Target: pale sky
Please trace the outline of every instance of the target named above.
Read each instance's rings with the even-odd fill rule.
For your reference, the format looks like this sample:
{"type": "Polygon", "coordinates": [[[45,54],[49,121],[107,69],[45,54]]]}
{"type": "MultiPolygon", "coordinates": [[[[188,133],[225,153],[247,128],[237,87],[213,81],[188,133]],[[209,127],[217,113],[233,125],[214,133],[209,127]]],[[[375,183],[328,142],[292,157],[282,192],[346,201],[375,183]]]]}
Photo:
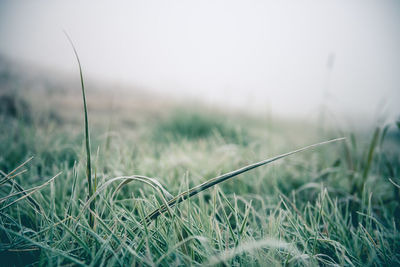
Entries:
{"type": "Polygon", "coordinates": [[[324,90],[329,91],[326,103],[332,112],[339,113],[374,115],[381,102],[392,116],[400,115],[400,1],[378,1],[358,0],[324,1],[212,0],[74,1],[2,1],[0,3],[0,53],[8,57],[75,74],[77,67],[71,49],[62,31],[66,30],[74,41],[80,55],[85,74],[91,77],[136,85],[152,91],[187,96],[220,105],[225,105],[272,111],[277,113],[306,115],[317,112],[324,98],[324,90]],[[326,65],[330,55],[334,55],[333,67],[330,71],[326,65]]]}

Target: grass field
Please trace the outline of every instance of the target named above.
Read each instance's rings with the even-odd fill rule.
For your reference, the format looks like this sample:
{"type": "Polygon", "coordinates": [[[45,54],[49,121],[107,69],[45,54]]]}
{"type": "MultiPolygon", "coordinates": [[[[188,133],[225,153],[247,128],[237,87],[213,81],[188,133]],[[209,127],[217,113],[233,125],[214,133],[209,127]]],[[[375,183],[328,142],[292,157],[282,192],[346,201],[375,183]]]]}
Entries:
{"type": "Polygon", "coordinates": [[[87,178],[87,157],[81,94],[78,86],[73,92],[63,91],[34,90],[30,92],[7,90],[1,95],[0,116],[0,264],[4,266],[25,265],[54,266],[88,265],[93,266],[177,266],[195,265],[240,266],[393,266],[400,265],[400,130],[395,122],[381,123],[371,130],[353,132],[333,126],[325,130],[309,122],[280,119],[269,114],[249,115],[198,105],[178,105],[163,101],[116,94],[87,90],[90,138],[91,176],[87,178]],[[250,164],[312,144],[344,136],[346,140],[319,146],[244,173],[212,187],[169,208],[152,221],[147,216],[175,196],[212,178],[250,164]],[[91,193],[88,188],[89,179],[92,185],[91,193]]]}

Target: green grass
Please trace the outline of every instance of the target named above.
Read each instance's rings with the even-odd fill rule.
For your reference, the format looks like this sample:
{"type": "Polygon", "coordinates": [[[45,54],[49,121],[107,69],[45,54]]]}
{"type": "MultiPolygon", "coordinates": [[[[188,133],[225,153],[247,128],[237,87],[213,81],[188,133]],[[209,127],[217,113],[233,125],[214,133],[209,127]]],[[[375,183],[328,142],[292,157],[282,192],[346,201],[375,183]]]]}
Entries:
{"type": "Polygon", "coordinates": [[[155,141],[172,142],[180,142],[184,139],[189,141],[199,139],[205,139],[213,136],[217,136],[227,142],[232,143],[246,145],[249,140],[248,134],[244,128],[239,126],[236,126],[231,123],[224,121],[224,118],[214,114],[209,114],[205,112],[200,113],[187,110],[176,110],[164,120],[160,123],[156,124],[154,133],[153,134],[155,141]]]}
{"type": "MultiPolygon", "coordinates": [[[[82,69],[79,57],[75,47],[71,39],[66,32],[64,32],[73,49],[78,64],[80,77],[81,86],[83,103],[84,119],[85,138],[86,156],[86,176],[88,184],[88,195],[87,199],[91,199],[94,194],[96,190],[96,175],[93,180],[92,174],[90,137],[89,130],[88,111],[86,102],[86,98],[84,82],[82,69]]],[[[93,228],[95,223],[93,214],[92,212],[95,208],[95,198],[90,202],[89,223],[90,227],[93,228]]]]}
{"type": "MultiPolygon", "coordinates": [[[[249,120],[226,113],[211,114],[196,110],[166,111],[167,115],[138,122],[133,130],[123,127],[123,123],[113,122],[112,134],[106,132],[109,127],[108,119],[96,118],[96,113],[91,113],[96,124],[92,127],[92,156],[90,168],[95,174],[88,176],[88,146],[84,121],[77,124],[67,120],[62,123],[51,120],[49,114],[34,111],[38,108],[31,104],[34,116],[30,122],[3,110],[0,117],[0,152],[0,262],[6,266],[20,265],[61,266],[69,265],[108,266],[142,265],[147,266],[195,265],[230,266],[305,266],[326,265],[355,266],[400,265],[400,177],[399,129],[393,123],[370,132],[340,134],[333,130],[326,136],[311,135],[300,125],[276,121],[271,123],[260,116],[249,120]],[[287,152],[306,145],[342,135],[347,137],[346,141],[313,148],[247,172],[223,175],[255,162],[287,152]],[[88,189],[89,178],[95,175],[98,181],[97,191],[88,189]]],[[[97,99],[88,97],[88,106],[97,99]]]]}

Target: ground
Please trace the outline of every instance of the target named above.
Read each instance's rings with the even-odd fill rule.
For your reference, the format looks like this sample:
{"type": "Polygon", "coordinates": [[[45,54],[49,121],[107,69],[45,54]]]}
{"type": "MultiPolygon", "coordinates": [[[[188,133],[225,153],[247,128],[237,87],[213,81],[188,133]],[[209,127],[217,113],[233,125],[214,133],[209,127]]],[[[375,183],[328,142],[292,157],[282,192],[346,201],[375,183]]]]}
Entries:
{"type": "Polygon", "coordinates": [[[400,265],[400,236],[398,226],[400,222],[400,130],[394,122],[379,122],[374,129],[351,131],[332,126],[321,128],[311,120],[282,119],[272,114],[250,114],[194,103],[175,102],[170,99],[120,90],[87,89],[91,146],[92,178],[96,192],[89,205],[83,113],[79,84],[72,83],[62,89],[57,82],[14,82],[16,78],[9,73],[3,73],[0,116],[0,169],[2,173],[0,184],[0,261],[4,266],[41,265],[118,265],[161,266],[179,265],[304,266],[327,265],[354,266],[400,265]],[[316,147],[234,177],[174,206],[154,220],[145,223],[146,216],[174,196],[214,177],[250,164],[318,142],[344,136],[347,140],[316,147]],[[90,213],[94,219],[94,225],[90,221],[90,213]]]}

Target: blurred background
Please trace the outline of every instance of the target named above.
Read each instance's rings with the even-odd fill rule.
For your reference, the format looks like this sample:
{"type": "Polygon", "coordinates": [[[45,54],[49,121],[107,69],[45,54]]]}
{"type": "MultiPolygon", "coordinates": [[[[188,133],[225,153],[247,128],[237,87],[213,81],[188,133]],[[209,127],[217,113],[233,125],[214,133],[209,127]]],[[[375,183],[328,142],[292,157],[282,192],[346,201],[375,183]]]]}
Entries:
{"type": "MultiPolygon", "coordinates": [[[[80,93],[77,63],[63,30],[71,36],[79,53],[86,79],[93,82],[92,86],[114,94],[131,93],[145,95],[150,99],[157,99],[163,103],[167,101],[198,102],[222,109],[232,109],[247,113],[270,114],[319,122],[323,121],[365,124],[374,124],[378,118],[395,119],[399,116],[400,82],[400,1],[394,1],[238,1],[234,0],[206,1],[163,1],[159,0],[139,1],[12,1],[2,0],[0,4],[0,70],[2,74],[2,89],[15,86],[15,78],[5,87],[4,80],[12,75],[28,79],[27,86],[31,91],[40,90],[31,87],[46,87],[50,83],[56,84],[51,91],[64,86],[64,92],[73,91],[80,93]],[[37,85],[38,77],[47,84],[37,85]]],[[[112,105],[109,97],[104,104],[112,105]]]]}

